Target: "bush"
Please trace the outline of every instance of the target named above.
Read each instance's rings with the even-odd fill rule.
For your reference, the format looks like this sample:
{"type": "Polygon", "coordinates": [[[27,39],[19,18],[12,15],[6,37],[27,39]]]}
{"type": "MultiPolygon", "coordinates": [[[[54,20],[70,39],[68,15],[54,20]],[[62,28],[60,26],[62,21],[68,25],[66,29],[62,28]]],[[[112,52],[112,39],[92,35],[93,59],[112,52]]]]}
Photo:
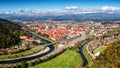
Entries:
{"type": "Polygon", "coordinates": [[[25,62],[23,62],[25,61],[21,62],[21,68],[25,68],[25,62]]]}

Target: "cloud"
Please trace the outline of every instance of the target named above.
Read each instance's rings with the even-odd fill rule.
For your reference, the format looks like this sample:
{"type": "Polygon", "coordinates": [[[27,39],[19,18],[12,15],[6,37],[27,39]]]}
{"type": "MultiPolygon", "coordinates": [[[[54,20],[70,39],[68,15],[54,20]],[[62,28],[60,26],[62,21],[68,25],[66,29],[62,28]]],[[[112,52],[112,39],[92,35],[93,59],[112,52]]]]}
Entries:
{"type": "MultiPolygon", "coordinates": [[[[73,14],[87,14],[87,13],[120,13],[120,8],[117,7],[114,7],[114,6],[104,6],[100,8],[96,8],[96,9],[85,9],[86,10],[82,9],[80,10],[80,9],[78,9],[78,7],[76,9],[78,9],[78,10],[72,11],[73,14]]],[[[72,9],[71,7],[68,7],[68,9],[72,9]]],[[[75,8],[75,7],[74,8],[75,8]]],[[[69,11],[68,12],[69,12],[69,11]]]]}
{"type": "Polygon", "coordinates": [[[41,9],[31,9],[33,10],[29,9],[19,9],[16,11],[12,11],[8,10],[10,11],[0,12],[0,14],[16,14],[20,15],[24,14],[29,15],[56,15],[69,14],[82,14],[95,13],[120,13],[120,8],[118,7],[108,6],[104,6],[100,8],[92,9],[81,9],[77,7],[79,6],[67,6],[66,8],[65,6],[66,10],[65,9],[63,10],[64,9],[58,10],[51,10],[45,11],[41,9]]]}
{"type": "Polygon", "coordinates": [[[120,11],[120,8],[111,6],[102,6],[104,7],[100,8],[100,10],[105,11],[120,11]]]}
{"type": "Polygon", "coordinates": [[[66,9],[69,10],[77,10],[79,8],[76,6],[67,6],[66,9]]]}
{"type": "Polygon", "coordinates": [[[13,14],[14,12],[15,11],[10,11],[10,10],[3,13],[8,14],[13,14]]]}

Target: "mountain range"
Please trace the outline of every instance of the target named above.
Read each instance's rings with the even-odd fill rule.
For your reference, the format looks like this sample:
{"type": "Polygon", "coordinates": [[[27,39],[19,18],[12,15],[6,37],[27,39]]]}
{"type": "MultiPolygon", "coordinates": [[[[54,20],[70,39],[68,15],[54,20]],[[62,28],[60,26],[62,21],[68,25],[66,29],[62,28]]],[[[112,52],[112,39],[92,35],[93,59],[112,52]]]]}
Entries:
{"type": "Polygon", "coordinates": [[[53,10],[43,11],[39,9],[28,10],[26,9],[19,9],[15,11],[13,10],[12,12],[11,10],[2,12],[0,10],[0,17],[3,18],[10,20],[79,20],[77,21],[82,20],[95,20],[100,21],[98,20],[102,21],[100,20],[104,21],[109,20],[109,21],[114,20],[119,20],[120,18],[120,8],[118,7],[108,6],[104,6],[100,8],[96,9],[81,9],[77,7],[79,6],[69,6],[65,7],[65,9],[57,10],[53,10]]]}
{"type": "Polygon", "coordinates": [[[102,21],[101,20],[103,21],[108,20],[120,20],[120,13],[86,13],[82,14],[69,14],[55,15],[54,14],[50,15],[49,14],[47,15],[39,15],[41,14],[35,15],[21,14],[20,15],[16,14],[0,14],[0,17],[5,19],[12,20],[24,20],[22,21],[29,20],[79,20],[77,21],[82,20],[95,20],[100,21],[98,20],[102,21]]]}

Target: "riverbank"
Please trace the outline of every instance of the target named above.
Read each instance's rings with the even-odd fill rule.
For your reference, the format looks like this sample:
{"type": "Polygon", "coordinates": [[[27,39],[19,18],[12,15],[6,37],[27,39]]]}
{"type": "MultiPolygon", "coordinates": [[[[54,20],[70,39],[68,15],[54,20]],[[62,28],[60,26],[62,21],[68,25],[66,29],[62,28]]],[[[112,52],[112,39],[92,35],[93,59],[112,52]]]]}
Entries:
{"type": "MultiPolygon", "coordinates": [[[[20,58],[11,59],[4,61],[0,60],[0,64],[11,64],[16,63],[27,62],[28,61],[37,59],[46,55],[52,52],[54,49],[53,45],[55,44],[51,44],[51,45],[47,47],[51,48],[43,53],[37,54],[31,56],[20,58]]],[[[47,44],[50,44],[51,42],[45,39],[41,39],[41,38],[37,36],[32,33],[28,33],[35,37],[39,38],[40,39],[47,44]]]]}
{"type": "Polygon", "coordinates": [[[79,54],[77,53],[75,49],[67,49],[67,50],[63,52],[63,53],[52,59],[43,63],[30,67],[31,68],[75,68],[77,66],[77,62],[78,64],[81,60],[81,58],[79,58],[79,54]]]}
{"type": "Polygon", "coordinates": [[[36,53],[40,52],[42,49],[43,48],[38,48],[36,49],[32,49],[22,52],[14,54],[8,55],[2,55],[0,56],[0,60],[5,60],[12,59],[25,57],[29,55],[29,56],[36,53]]]}
{"type": "Polygon", "coordinates": [[[90,56],[87,51],[87,44],[91,41],[88,41],[85,46],[84,46],[82,50],[83,50],[83,54],[84,54],[88,62],[88,65],[91,61],[92,63],[92,60],[90,56]]]}
{"type": "Polygon", "coordinates": [[[55,41],[49,38],[38,34],[34,32],[29,29],[26,28],[26,30],[30,32],[39,37],[43,39],[47,39],[46,40],[51,42],[55,42],[55,41]]]}

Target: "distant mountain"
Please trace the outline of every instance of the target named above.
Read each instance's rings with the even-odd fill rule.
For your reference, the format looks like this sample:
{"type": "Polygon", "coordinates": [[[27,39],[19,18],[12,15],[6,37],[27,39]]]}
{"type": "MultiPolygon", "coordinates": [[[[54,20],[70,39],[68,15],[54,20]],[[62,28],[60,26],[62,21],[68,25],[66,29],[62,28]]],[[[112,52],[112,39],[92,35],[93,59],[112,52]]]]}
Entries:
{"type": "Polygon", "coordinates": [[[120,20],[120,13],[85,13],[83,14],[67,14],[57,15],[51,14],[53,15],[49,14],[51,15],[47,14],[49,15],[38,15],[40,14],[36,15],[32,15],[20,14],[21,15],[15,14],[0,14],[0,17],[11,20],[79,20],[77,21],[82,20],[99,20],[97,21],[101,20],[99,21],[104,20],[102,21],[107,20],[120,20]]]}
{"type": "Polygon", "coordinates": [[[6,48],[17,44],[20,40],[19,38],[20,34],[20,26],[10,21],[2,19],[0,19],[0,48],[6,48]]]}
{"type": "Polygon", "coordinates": [[[86,14],[76,14],[64,15],[58,16],[53,19],[54,20],[101,20],[99,21],[104,20],[119,20],[120,18],[120,13],[108,14],[110,13],[90,13],[86,14]]]}

